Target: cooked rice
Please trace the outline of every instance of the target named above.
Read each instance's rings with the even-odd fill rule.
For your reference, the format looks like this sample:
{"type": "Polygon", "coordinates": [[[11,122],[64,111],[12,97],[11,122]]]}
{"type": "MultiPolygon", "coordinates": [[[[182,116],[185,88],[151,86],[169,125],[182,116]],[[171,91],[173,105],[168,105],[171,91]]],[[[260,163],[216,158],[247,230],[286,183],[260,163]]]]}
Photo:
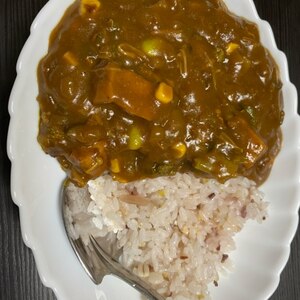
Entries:
{"type": "Polygon", "coordinates": [[[263,200],[263,195],[256,187],[255,183],[243,177],[228,180],[224,185],[214,180],[200,179],[191,174],[178,174],[174,176],[143,180],[126,184],[113,181],[109,175],[102,176],[95,180],[89,182],[87,189],[81,189],[74,187],[69,188],[69,193],[74,201],[69,204],[68,215],[74,237],[81,237],[87,244],[89,234],[96,236],[103,236],[112,232],[116,235],[119,247],[124,249],[120,260],[123,265],[151,284],[163,295],[168,299],[182,300],[187,299],[209,299],[208,286],[212,284],[218,285],[219,275],[230,268],[230,260],[227,255],[235,248],[234,235],[241,230],[247,220],[251,219],[261,222],[266,216],[267,205],[263,200]]]}

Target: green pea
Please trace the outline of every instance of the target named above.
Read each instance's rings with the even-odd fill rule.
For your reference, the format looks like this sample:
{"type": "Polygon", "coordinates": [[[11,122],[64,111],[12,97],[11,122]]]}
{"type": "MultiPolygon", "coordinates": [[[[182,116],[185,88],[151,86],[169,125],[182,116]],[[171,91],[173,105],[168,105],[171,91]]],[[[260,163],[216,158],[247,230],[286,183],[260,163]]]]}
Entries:
{"type": "Polygon", "coordinates": [[[140,129],[137,127],[132,127],[129,133],[129,142],[128,146],[130,150],[137,150],[142,147],[143,142],[143,138],[140,129]]]}
{"type": "Polygon", "coordinates": [[[153,39],[148,39],[143,42],[142,47],[143,50],[147,55],[152,57],[161,56],[163,51],[164,45],[164,41],[158,38],[151,38],[153,39]]]}

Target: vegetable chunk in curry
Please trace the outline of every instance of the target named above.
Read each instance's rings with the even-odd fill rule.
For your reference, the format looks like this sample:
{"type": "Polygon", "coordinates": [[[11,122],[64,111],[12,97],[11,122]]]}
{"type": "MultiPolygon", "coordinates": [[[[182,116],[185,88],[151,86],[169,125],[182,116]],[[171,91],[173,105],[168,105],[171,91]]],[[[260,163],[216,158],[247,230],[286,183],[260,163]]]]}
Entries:
{"type": "Polygon", "coordinates": [[[108,170],[116,180],[123,182],[189,171],[221,181],[240,175],[245,176],[261,184],[267,177],[281,145],[281,134],[280,127],[283,117],[280,81],[277,66],[267,50],[261,45],[256,25],[230,13],[221,0],[82,0],[74,3],[52,33],[48,53],[42,60],[38,68],[40,117],[38,140],[45,152],[57,158],[71,180],[80,186],[108,170]]]}

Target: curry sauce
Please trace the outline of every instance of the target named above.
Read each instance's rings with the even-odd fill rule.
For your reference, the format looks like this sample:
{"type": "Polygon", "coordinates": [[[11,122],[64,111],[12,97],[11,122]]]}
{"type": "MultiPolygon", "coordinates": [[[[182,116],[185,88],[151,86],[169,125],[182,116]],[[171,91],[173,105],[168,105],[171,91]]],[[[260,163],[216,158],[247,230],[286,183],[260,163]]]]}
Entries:
{"type": "Polygon", "coordinates": [[[203,176],[223,181],[240,175],[245,176],[261,184],[267,177],[281,145],[281,125],[283,118],[281,87],[278,69],[269,52],[262,46],[256,25],[229,12],[221,0],[84,0],[73,3],[51,35],[48,53],[41,61],[38,68],[40,119],[38,140],[45,152],[57,158],[71,180],[80,186],[108,170],[116,180],[123,182],[190,171],[203,176]]]}

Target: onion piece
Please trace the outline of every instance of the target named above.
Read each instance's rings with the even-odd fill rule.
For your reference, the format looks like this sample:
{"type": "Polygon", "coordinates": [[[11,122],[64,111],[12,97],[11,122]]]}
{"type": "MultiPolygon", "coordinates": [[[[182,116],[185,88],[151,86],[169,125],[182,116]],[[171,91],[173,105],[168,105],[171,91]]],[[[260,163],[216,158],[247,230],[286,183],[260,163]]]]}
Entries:
{"type": "Polygon", "coordinates": [[[177,56],[179,60],[179,67],[181,75],[183,78],[187,78],[188,74],[187,60],[187,56],[186,51],[183,47],[178,54],[178,56],[177,56]]]}
{"type": "Polygon", "coordinates": [[[130,58],[135,59],[139,59],[140,61],[144,60],[148,61],[147,57],[146,56],[142,51],[127,43],[123,43],[119,45],[118,46],[118,51],[123,55],[130,58]]]}
{"type": "Polygon", "coordinates": [[[151,203],[150,199],[141,196],[135,195],[121,195],[119,198],[119,200],[128,204],[132,204],[144,206],[151,204],[151,203]]]}

